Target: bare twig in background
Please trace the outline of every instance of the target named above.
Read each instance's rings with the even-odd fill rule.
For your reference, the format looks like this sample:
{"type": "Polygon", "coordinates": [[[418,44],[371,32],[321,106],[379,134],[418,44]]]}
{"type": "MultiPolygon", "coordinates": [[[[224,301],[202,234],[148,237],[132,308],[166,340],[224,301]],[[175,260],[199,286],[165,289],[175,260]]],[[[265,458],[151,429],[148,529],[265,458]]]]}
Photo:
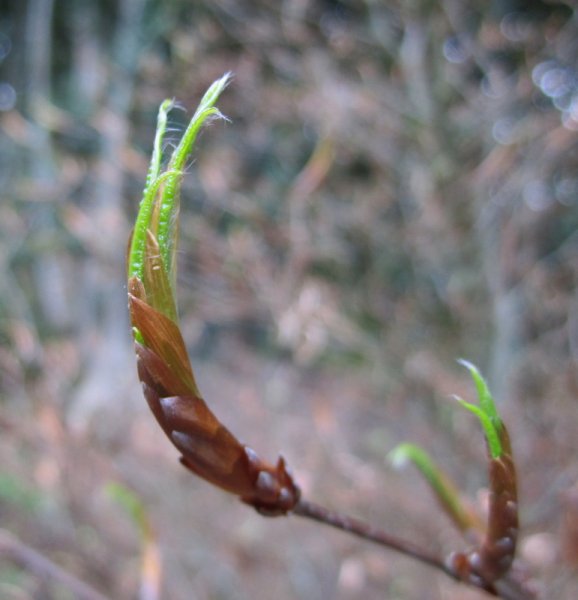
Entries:
{"type": "Polygon", "coordinates": [[[78,600],[107,600],[107,597],[56,564],[34,549],[26,545],[6,530],[0,530],[0,557],[13,563],[42,579],[56,583],[66,588],[78,600]]]}

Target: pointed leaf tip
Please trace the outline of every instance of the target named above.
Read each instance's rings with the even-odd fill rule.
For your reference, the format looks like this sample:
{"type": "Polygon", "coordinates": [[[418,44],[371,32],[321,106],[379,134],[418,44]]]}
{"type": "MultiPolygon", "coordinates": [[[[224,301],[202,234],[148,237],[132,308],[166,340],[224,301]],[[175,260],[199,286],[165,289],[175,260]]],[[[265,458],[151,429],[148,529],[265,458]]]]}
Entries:
{"type": "Polygon", "coordinates": [[[468,360],[462,358],[458,360],[458,363],[467,368],[474,382],[477,391],[479,403],[481,407],[491,420],[496,428],[501,427],[501,420],[493,398],[486,381],[476,366],[468,360]]]}

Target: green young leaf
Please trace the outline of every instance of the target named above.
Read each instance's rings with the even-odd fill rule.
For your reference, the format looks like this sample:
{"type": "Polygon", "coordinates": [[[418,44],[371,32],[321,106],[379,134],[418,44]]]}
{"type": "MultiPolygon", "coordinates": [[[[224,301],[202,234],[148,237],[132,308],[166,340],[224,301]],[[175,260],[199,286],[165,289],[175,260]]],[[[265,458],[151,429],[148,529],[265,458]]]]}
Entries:
{"type": "Polygon", "coordinates": [[[175,279],[175,255],[178,219],[180,182],[182,178],[185,164],[193,149],[199,131],[208,118],[223,116],[214,105],[230,78],[228,73],[211,85],[193,116],[180,142],[171,157],[165,171],[161,173],[162,159],[162,146],[167,125],[168,113],[174,105],[173,100],[164,100],[159,109],[154,146],[142,200],[136,220],[128,257],[128,278],[136,277],[143,282],[148,239],[147,229],[149,230],[159,248],[165,272],[173,288],[175,279]]]}
{"type": "Polygon", "coordinates": [[[175,104],[172,100],[167,99],[161,103],[158,114],[155,138],[151,160],[147,174],[146,182],[130,245],[128,265],[128,274],[129,278],[135,275],[142,279],[143,261],[146,231],[149,225],[153,203],[162,182],[159,178],[162,158],[162,145],[167,125],[168,113],[175,104]]]}
{"type": "Polygon", "coordinates": [[[160,173],[162,158],[162,146],[167,126],[168,114],[174,106],[174,100],[166,99],[160,104],[157,120],[157,124],[152,156],[151,161],[147,175],[146,183],[144,193],[146,193],[151,183],[157,179],[160,173]]]}
{"type": "Polygon", "coordinates": [[[129,279],[134,276],[138,277],[141,281],[143,280],[145,265],[145,250],[146,246],[147,232],[151,226],[151,221],[154,205],[161,187],[168,179],[177,173],[173,171],[167,171],[161,175],[157,176],[151,184],[147,184],[136,220],[129,251],[128,266],[128,275],[129,279]]]}
{"type": "Polygon", "coordinates": [[[157,237],[166,271],[170,279],[174,280],[175,267],[174,263],[176,247],[174,243],[178,221],[180,183],[185,164],[193,149],[198,133],[205,122],[212,117],[223,118],[222,114],[214,105],[230,80],[231,74],[227,73],[211,85],[203,97],[188,126],[181,140],[171,156],[168,169],[175,173],[169,177],[163,190],[161,200],[159,205],[157,237]]]}
{"type": "Polygon", "coordinates": [[[457,396],[454,396],[457,401],[465,408],[477,416],[483,428],[490,452],[492,458],[499,458],[503,452],[499,434],[490,417],[480,406],[470,403],[457,396]]]}
{"type": "MultiPolygon", "coordinates": [[[[175,252],[178,230],[179,189],[185,166],[201,127],[209,118],[222,116],[214,105],[230,78],[227,73],[209,88],[163,172],[162,141],[166,126],[167,112],[173,104],[165,101],[160,109],[153,156],[129,251],[127,290],[137,358],[138,373],[148,405],[163,430],[181,454],[181,461],[190,471],[227,491],[238,495],[242,501],[269,515],[286,514],[295,508],[301,493],[281,457],[275,465],[265,462],[252,450],[243,444],[220,422],[200,395],[178,323],[175,299],[175,252]]],[[[138,507],[121,492],[120,498],[138,518],[138,507]]]]}
{"type": "Polygon", "coordinates": [[[488,386],[485,380],[476,366],[472,363],[464,359],[461,359],[457,362],[468,369],[474,381],[478,395],[479,403],[481,407],[492,421],[495,427],[499,429],[502,423],[488,386]]]}
{"type": "Polygon", "coordinates": [[[474,381],[478,396],[479,406],[465,401],[457,396],[454,397],[468,410],[477,416],[483,428],[490,452],[492,458],[500,458],[506,449],[503,444],[504,436],[504,427],[486,382],[475,365],[461,358],[458,362],[468,369],[474,381]]]}
{"type": "Polygon", "coordinates": [[[460,499],[458,490],[450,479],[434,462],[427,452],[420,447],[410,443],[402,443],[391,451],[387,456],[395,467],[400,467],[410,462],[414,464],[431,487],[439,503],[461,531],[471,530],[479,526],[476,518],[465,508],[460,499]]]}

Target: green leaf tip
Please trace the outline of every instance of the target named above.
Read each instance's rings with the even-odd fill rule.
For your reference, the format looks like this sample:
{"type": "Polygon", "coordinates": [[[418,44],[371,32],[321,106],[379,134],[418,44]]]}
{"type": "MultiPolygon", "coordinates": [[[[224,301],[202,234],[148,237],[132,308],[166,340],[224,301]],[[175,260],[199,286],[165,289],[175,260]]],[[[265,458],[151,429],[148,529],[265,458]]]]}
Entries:
{"type": "Polygon", "coordinates": [[[411,462],[420,472],[435,490],[438,495],[444,486],[442,482],[443,477],[440,470],[436,466],[433,460],[427,452],[417,445],[405,442],[396,447],[388,454],[388,458],[394,467],[399,469],[411,462]]]}
{"type": "Polygon", "coordinates": [[[175,102],[171,99],[164,100],[159,107],[155,137],[152,155],[142,199],[139,208],[129,249],[127,270],[128,278],[136,277],[144,282],[145,262],[147,255],[147,230],[153,235],[157,243],[166,274],[173,288],[176,279],[175,266],[175,259],[180,192],[180,183],[184,174],[186,162],[193,150],[197,135],[203,125],[211,118],[225,118],[214,105],[231,78],[231,73],[226,73],[209,87],[202,99],[180,141],[167,162],[163,160],[163,143],[166,132],[169,112],[174,108],[175,102]],[[163,162],[166,166],[163,171],[163,162]]]}
{"type": "Polygon", "coordinates": [[[501,426],[501,420],[495,405],[492,395],[486,382],[479,370],[474,364],[464,359],[459,359],[458,363],[468,369],[474,381],[478,395],[479,403],[483,410],[492,420],[496,426],[501,426]]]}
{"type": "Polygon", "coordinates": [[[461,405],[478,417],[483,428],[492,458],[499,458],[504,452],[502,441],[503,433],[503,424],[496,407],[493,397],[485,380],[476,366],[472,363],[464,359],[459,359],[458,363],[468,369],[475,385],[478,397],[479,406],[465,401],[456,396],[461,405]]]}
{"type": "Polygon", "coordinates": [[[437,494],[441,496],[446,495],[443,491],[446,486],[445,477],[427,452],[422,448],[414,444],[408,443],[402,443],[393,449],[387,456],[395,468],[399,468],[403,467],[410,462],[417,468],[430,484],[437,494]]]}
{"type": "Polygon", "coordinates": [[[387,458],[395,468],[399,469],[405,467],[409,462],[413,462],[415,464],[427,464],[430,460],[426,452],[418,446],[410,443],[401,443],[388,453],[387,458]]]}
{"type": "Polygon", "coordinates": [[[191,151],[201,126],[211,117],[221,118],[225,118],[219,110],[214,105],[225,88],[231,80],[231,72],[224,75],[210,86],[204,95],[180,141],[173,153],[169,164],[171,169],[182,170],[187,158],[191,151]]]}
{"type": "Polygon", "coordinates": [[[461,531],[475,528],[474,520],[462,504],[456,486],[450,479],[435,463],[428,453],[419,446],[409,443],[401,443],[388,454],[388,458],[396,468],[404,467],[408,462],[412,462],[429,484],[439,503],[461,531]]]}

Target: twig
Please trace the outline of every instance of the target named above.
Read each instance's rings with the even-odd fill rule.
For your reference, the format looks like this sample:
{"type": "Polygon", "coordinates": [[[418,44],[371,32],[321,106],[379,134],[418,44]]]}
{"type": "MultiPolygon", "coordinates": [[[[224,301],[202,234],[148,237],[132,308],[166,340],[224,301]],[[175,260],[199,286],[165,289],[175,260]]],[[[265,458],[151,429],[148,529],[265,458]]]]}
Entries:
{"type": "MultiPolygon", "coordinates": [[[[361,538],[389,548],[432,567],[444,573],[451,578],[461,583],[470,583],[462,581],[444,561],[432,553],[412,543],[392,535],[372,525],[360,520],[326,508],[301,498],[292,513],[336,528],[361,538]]],[[[496,588],[491,583],[487,587],[483,581],[480,585],[470,584],[504,600],[532,600],[536,597],[533,592],[525,588],[524,584],[509,574],[503,579],[496,583],[496,588]]]]}
{"type": "Polygon", "coordinates": [[[21,567],[30,571],[40,578],[57,582],[69,590],[77,600],[109,600],[105,596],[57,565],[37,551],[24,544],[10,533],[4,530],[0,530],[0,557],[11,561],[21,567]]]}
{"type": "Polygon", "coordinates": [[[455,579],[454,573],[437,556],[410,542],[403,540],[358,519],[333,511],[311,502],[301,499],[293,511],[294,514],[320,522],[389,548],[418,560],[443,572],[455,579]]]}

